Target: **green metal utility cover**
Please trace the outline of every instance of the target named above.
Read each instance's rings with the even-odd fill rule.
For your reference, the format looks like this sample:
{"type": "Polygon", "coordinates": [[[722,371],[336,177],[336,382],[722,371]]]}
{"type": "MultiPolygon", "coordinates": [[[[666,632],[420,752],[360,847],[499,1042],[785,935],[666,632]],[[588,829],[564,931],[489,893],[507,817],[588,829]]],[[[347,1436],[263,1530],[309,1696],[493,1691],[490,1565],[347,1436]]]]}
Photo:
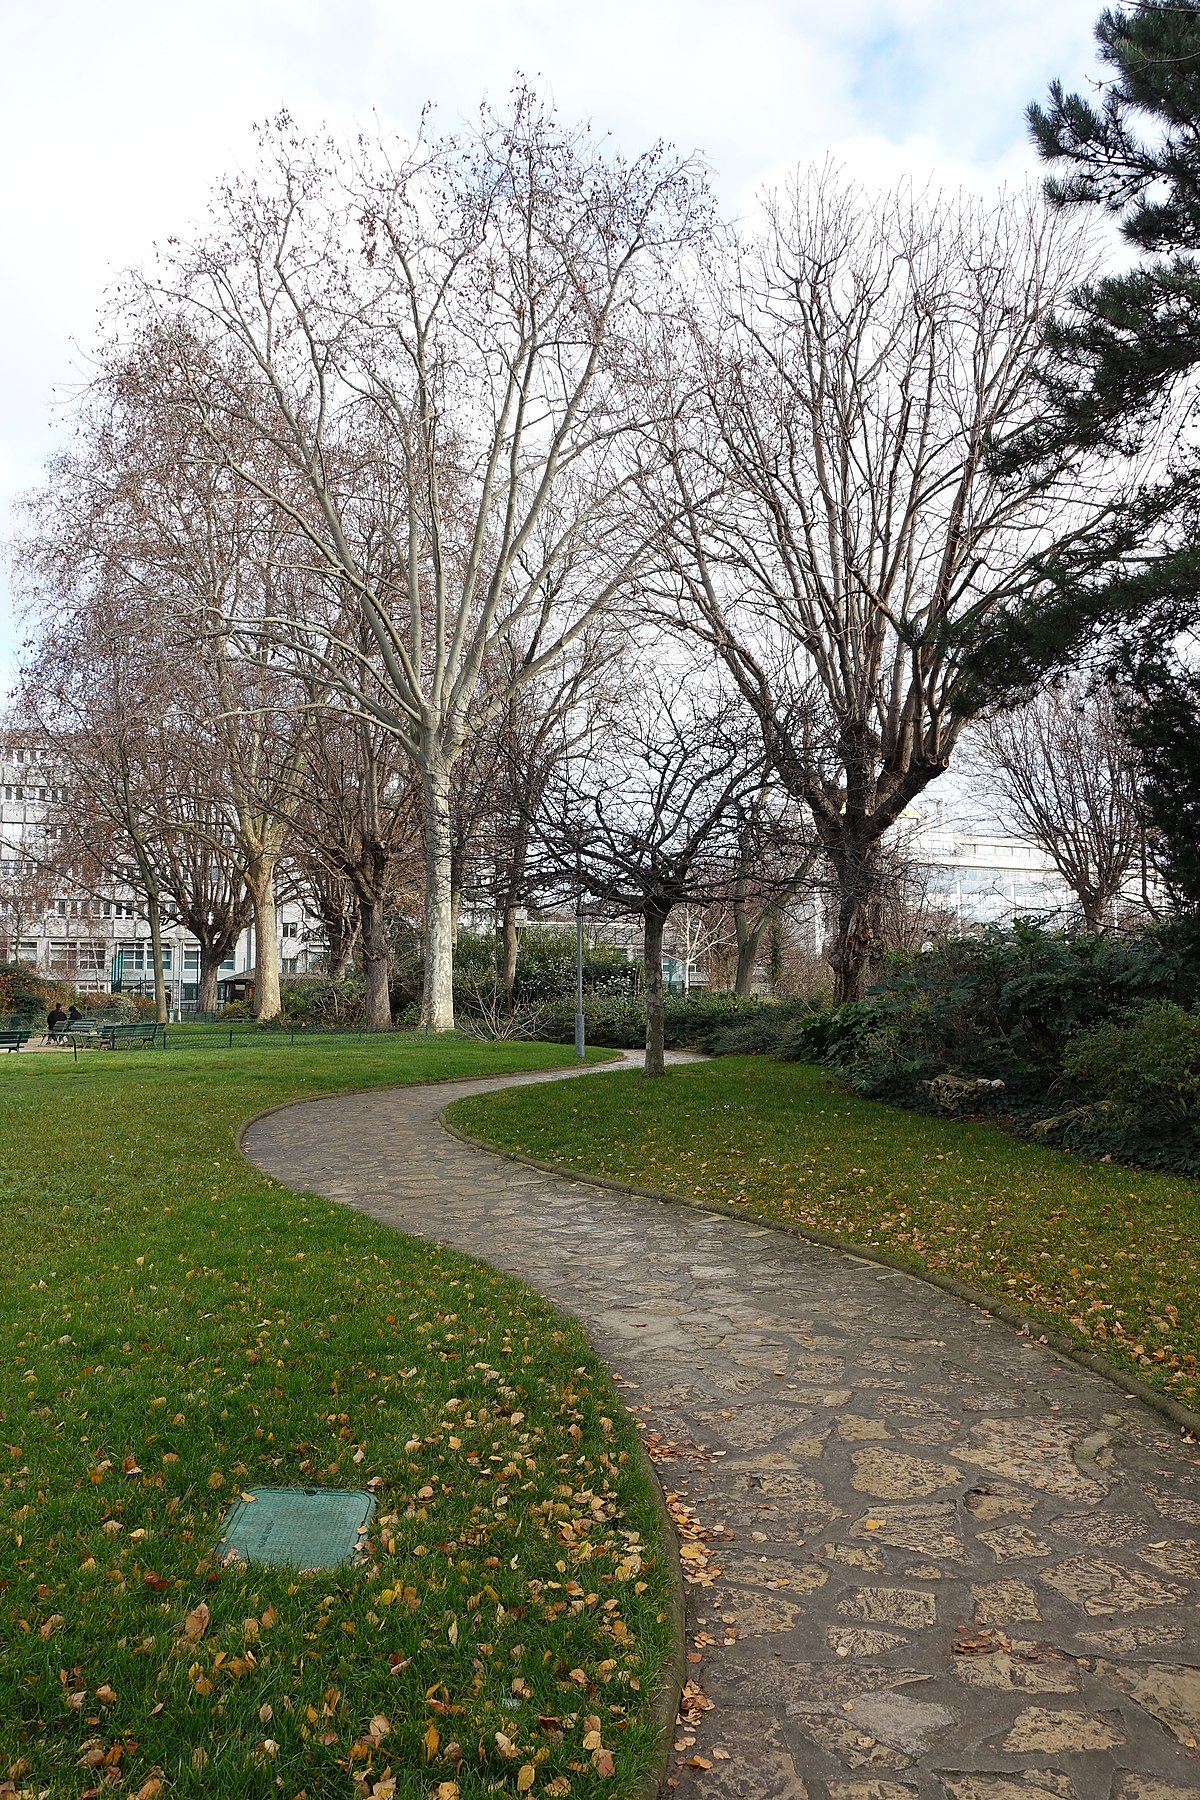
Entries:
{"type": "Polygon", "coordinates": [[[352,1559],[363,1540],[376,1502],[369,1493],[321,1489],[259,1488],[247,1490],[226,1517],[224,1534],[215,1549],[220,1559],[308,1568],[330,1568],[352,1559]]]}

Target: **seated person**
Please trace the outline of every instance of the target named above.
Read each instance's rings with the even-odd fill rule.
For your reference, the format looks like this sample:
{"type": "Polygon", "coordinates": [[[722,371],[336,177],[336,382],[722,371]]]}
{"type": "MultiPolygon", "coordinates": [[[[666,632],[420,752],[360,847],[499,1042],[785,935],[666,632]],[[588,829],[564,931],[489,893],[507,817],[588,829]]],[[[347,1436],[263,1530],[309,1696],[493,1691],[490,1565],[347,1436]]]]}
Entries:
{"type": "Polygon", "coordinates": [[[54,1037],[62,1035],[68,1023],[68,1015],[62,1008],[60,1003],[56,1001],[47,1016],[47,1036],[54,1037]]]}

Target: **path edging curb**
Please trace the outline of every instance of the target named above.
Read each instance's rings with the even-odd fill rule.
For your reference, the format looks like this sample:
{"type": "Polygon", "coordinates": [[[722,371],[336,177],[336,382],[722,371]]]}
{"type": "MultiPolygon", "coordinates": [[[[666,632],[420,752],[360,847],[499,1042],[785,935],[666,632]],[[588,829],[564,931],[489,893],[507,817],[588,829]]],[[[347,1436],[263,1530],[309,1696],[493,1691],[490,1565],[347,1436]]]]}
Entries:
{"type": "Polygon", "coordinates": [[[1152,1387],[1052,1328],[1043,1329],[1038,1321],[1003,1300],[970,1287],[937,1271],[916,1266],[886,1251],[811,1228],[774,1220],[716,1201],[703,1201],[668,1191],[642,1187],[561,1164],[546,1162],[473,1136],[450,1122],[443,1111],[437,1115],[439,1125],[450,1135],[475,1148],[550,1175],[576,1180],[585,1184],[729,1218],[870,1261],[939,1288],[1022,1331],[1036,1334],[1034,1341],[1042,1343],[1112,1385],[1128,1397],[1138,1399],[1188,1433],[1200,1437],[1200,1414],[1152,1387]]]}
{"type": "Polygon", "coordinates": [[[662,1480],[639,1435],[638,1439],[640,1460],[660,1516],[670,1590],[667,1607],[671,1645],[662,1673],[662,1681],[651,1701],[651,1720],[655,1730],[655,1746],[651,1765],[644,1779],[634,1791],[633,1800],[656,1800],[661,1793],[668,1773],[678,1713],[687,1676],[687,1641],[686,1600],[676,1527],[670,1513],[662,1480]]]}

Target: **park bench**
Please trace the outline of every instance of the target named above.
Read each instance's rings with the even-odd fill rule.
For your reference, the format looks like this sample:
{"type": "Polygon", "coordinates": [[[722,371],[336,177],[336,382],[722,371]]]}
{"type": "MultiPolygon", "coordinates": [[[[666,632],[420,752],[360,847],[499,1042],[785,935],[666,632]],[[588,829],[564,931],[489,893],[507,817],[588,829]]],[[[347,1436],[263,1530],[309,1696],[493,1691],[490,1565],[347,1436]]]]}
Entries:
{"type": "Polygon", "coordinates": [[[106,1023],[98,1026],[98,1035],[102,1044],[112,1050],[124,1047],[154,1047],[163,1041],[164,1028],[161,1023],[150,1021],[132,1023],[106,1023]]]}
{"type": "Polygon", "coordinates": [[[9,1053],[19,1052],[21,1048],[29,1039],[32,1034],[26,1030],[5,1030],[0,1032],[0,1049],[9,1053]]]}
{"type": "Polygon", "coordinates": [[[101,1044],[97,1019],[82,1018],[72,1024],[66,1024],[47,1038],[48,1043],[71,1048],[74,1061],[78,1061],[78,1047],[101,1044]]]}

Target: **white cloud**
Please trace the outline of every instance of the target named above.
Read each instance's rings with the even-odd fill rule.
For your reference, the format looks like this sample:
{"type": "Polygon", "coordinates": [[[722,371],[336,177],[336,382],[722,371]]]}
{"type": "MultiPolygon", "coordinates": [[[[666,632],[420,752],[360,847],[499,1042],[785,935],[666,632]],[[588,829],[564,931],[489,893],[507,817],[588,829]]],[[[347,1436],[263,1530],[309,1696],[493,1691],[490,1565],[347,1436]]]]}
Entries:
{"type": "MultiPolygon", "coordinates": [[[[38,8],[8,0],[0,84],[0,185],[6,278],[0,286],[0,513],[18,490],[34,481],[63,424],[52,397],[80,369],[106,287],[120,270],[201,215],[209,185],[222,170],[252,157],[251,122],[286,106],[303,122],[343,129],[372,113],[408,132],[430,98],[446,127],[471,114],[484,95],[501,103],[517,70],[545,85],[566,115],[587,117],[632,152],[661,136],[706,154],[727,213],[744,212],[761,182],[831,152],[870,182],[904,174],[982,190],[1026,177],[1034,165],[1024,137],[1023,107],[1055,73],[1078,85],[1090,70],[1094,0],[757,0],[440,0],[206,0],[43,0],[38,8]]],[[[0,675],[7,630],[0,617],[0,675]]]]}

